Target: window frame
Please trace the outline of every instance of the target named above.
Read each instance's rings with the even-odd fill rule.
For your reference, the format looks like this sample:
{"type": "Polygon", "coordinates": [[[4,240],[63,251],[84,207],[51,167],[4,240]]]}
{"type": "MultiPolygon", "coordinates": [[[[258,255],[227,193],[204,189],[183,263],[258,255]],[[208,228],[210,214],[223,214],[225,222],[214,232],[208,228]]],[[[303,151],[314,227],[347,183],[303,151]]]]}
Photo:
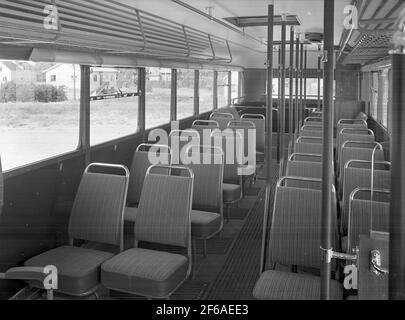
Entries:
{"type": "MultiPolygon", "coordinates": [[[[85,151],[82,147],[83,139],[82,140],[83,124],[83,102],[85,90],[85,86],[81,85],[86,83],[86,76],[84,71],[87,66],[80,64],[73,64],[79,66],[80,70],[81,78],[81,83],[79,83],[80,89],[80,95],[78,112],[79,112],[78,134],[78,138],[77,143],[75,149],[34,161],[20,166],[5,170],[3,169],[3,176],[4,180],[43,168],[50,165],[56,164],[60,164],[65,161],[81,155],[85,153],[85,151]]],[[[61,166],[59,170],[63,169],[61,166]]]]}

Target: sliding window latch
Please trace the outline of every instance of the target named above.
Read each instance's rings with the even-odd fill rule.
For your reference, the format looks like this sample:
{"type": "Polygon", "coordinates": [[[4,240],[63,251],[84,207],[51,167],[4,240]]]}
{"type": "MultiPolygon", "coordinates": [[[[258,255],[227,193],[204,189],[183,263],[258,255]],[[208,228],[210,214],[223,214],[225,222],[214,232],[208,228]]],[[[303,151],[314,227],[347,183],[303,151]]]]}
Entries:
{"type": "Polygon", "coordinates": [[[384,275],[389,273],[388,269],[386,268],[381,267],[382,263],[381,252],[378,250],[372,250],[370,253],[370,272],[371,272],[376,275],[384,275]]]}

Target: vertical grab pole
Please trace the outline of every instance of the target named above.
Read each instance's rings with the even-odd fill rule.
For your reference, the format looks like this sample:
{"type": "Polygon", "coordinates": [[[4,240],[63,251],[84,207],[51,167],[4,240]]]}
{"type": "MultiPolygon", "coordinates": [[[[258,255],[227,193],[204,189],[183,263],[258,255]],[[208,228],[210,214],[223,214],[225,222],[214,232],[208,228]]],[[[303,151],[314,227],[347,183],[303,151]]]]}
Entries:
{"type": "Polygon", "coordinates": [[[321,47],[319,46],[318,50],[319,52],[318,57],[318,61],[317,80],[318,92],[317,109],[320,110],[321,110],[321,57],[320,50],[321,52],[321,47]]]}
{"type": "Polygon", "coordinates": [[[265,154],[266,172],[266,187],[265,202],[264,215],[262,239],[262,245],[260,269],[261,274],[265,269],[266,263],[267,241],[267,230],[271,207],[270,203],[272,180],[272,137],[273,115],[272,110],[273,104],[272,91],[273,69],[273,32],[274,10],[274,5],[273,2],[268,5],[268,24],[267,55],[267,86],[266,109],[266,125],[267,129],[265,154]]]}
{"type": "Polygon", "coordinates": [[[280,87],[281,100],[280,121],[281,121],[280,130],[280,137],[281,161],[283,161],[285,152],[284,144],[285,138],[285,111],[286,107],[285,106],[286,102],[285,95],[285,87],[286,71],[285,67],[286,63],[286,16],[282,14],[282,33],[281,56],[281,89],[280,87]]]}
{"type": "Polygon", "coordinates": [[[304,119],[303,102],[303,81],[304,69],[303,65],[304,57],[304,46],[303,42],[301,42],[300,49],[300,71],[301,69],[300,78],[300,126],[304,125],[303,124],[304,119]]]}
{"type": "Polygon", "coordinates": [[[303,107],[305,112],[307,105],[307,72],[308,54],[308,50],[309,49],[305,48],[304,59],[304,103],[303,107]]]}
{"type": "Polygon", "coordinates": [[[278,111],[277,128],[278,135],[277,154],[277,162],[280,163],[281,153],[281,45],[279,46],[278,57],[278,103],[277,107],[278,111]]]}
{"type": "Polygon", "coordinates": [[[392,53],[392,89],[391,93],[392,99],[392,112],[391,123],[392,127],[391,140],[391,152],[392,156],[391,163],[391,194],[390,217],[389,260],[389,299],[400,300],[405,299],[405,257],[404,253],[405,247],[405,169],[404,165],[405,161],[405,114],[404,110],[405,98],[404,86],[405,82],[405,8],[399,17],[394,36],[395,49],[392,53]]]}
{"type": "Polygon", "coordinates": [[[294,66],[294,28],[295,27],[291,26],[290,33],[290,46],[289,51],[290,49],[289,62],[290,65],[289,70],[289,126],[290,140],[293,144],[294,128],[294,113],[293,115],[294,105],[293,107],[294,101],[293,95],[294,93],[293,88],[294,66]]]}
{"type": "Polygon", "coordinates": [[[323,153],[322,176],[322,198],[321,239],[321,288],[320,296],[322,300],[330,300],[331,260],[330,253],[332,249],[332,185],[333,181],[332,174],[333,148],[333,90],[334,68],[334,0],[326,0],[324,3],[324,20],[325,48],[327,56],[327,61],[324,61],[324,93],[323,97],[324,101],[323,110],[323,153]]]}
{"type": "Polygon", "coordinates": [[[296,129],[297,135],[300,131],[299,122],[299,103],[298,99],[299,91],[299,73],[300,75],[299,68],[299,56],[300,52],[299,47],[299,34],[297,34],[296,41],[296,60],[295,64],[296,68],[295,89],[295,115],[296,129]]]}

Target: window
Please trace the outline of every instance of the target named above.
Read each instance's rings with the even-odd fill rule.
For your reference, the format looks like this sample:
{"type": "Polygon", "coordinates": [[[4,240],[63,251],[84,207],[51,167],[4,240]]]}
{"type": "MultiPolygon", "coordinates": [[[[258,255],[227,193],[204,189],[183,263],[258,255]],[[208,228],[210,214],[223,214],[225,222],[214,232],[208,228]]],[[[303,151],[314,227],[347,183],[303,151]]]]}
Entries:
{"type": "Polygon", "coordinates": [[[235,99],[239,97],[239,72],[231,72],[231,99],[235,99]]]}
{"type": "Polygon", "coordinates": [[[387,128],[388,124],[388,114],[389,94],[389,69],[384,69],[381,74],[383,87],[381,91],[382,95],[382,114],[381,124],[387,128]]]}
{"type": "Polygon", "coordinates": [[[1,84],[0,89],[0,151],[4,170],[8,170],[42,160],[65,153],[73,151],[77,148],[79,139],[80,89],[80,66],[69,64],[29,63],[22,61],[12,61],[16,66],[16,79],[24,79],[16,83],[11,81],[1,84]],[[58,68],[65,76],[60,78],[57,86],[49,84],[37,84],[36,80],[38,75],[51,67],[58,68]],[[70,76],[74,74],[79,75],[75,82],[70,76]]]}
{"type": "Polygon", "coordinates": [[[159,68],[154,67],[152,68],[146,68],[146,129],[156,127],[170,122],[171,85],[171,69],[159,68]]]}
{"type": "Polygon", "coordinates": [[[98,75],[100,81],[96,83],[92,82],[90,86],[90,144],[93,145],[108,141],[132,134],[136,133],[138,126],[138,73],[138,69],[120,68],[103,68],[95,67],[90,69],[90,73],[98,75]]]}
{"type": "Polygon", "coordinates": [[[378,103],[378,93],[379,87],[378,85],[379,81],[378,72],[373,72],[371,75],[372,79],[371,87],[371,99],[370,112],[371,116],[375,119],[377,119],[378,103]]]}
{"type": "Polygon", "coordinates": [[[228,72],[218,72],[218,81],[217,85],[218,101],[218,108],[220,108],[224,107],[228,105],[228,72]]]}
{"type": "Polygon", "coordinates": [[[200,96],[199,109],[200,113],[204,113],[213,110],[213,90],[214,72],[209,70],[202,70],[200,71],[199,88],[199,98],[200,96]]]}
{"type": "Polygon", "coordinates": [[[177,119],[181,119],[192,116],[194,112],[194,70],[183,69],[179,69],[177,73],[177,119]]]}
{"type": "Polygon", "coordinates": [[[52,82],[56,82],[56,75],[51,75],[50,78],[51,83],[52,82]]]}
{"type": "Polygon", "coordinates": [[[93,81],[96,82],[98,81],[98,79],[97,75],[93,75],[93,81]]]}
{"type": "MultiPolygon", "coordinates": [[[[308,78],[307,81],[306,86],[307,98],[318,98],[318,79],[316,78],[308,78]]],[[[323,79],[320,79],[320,96],[323,97],[323,79]]]]}

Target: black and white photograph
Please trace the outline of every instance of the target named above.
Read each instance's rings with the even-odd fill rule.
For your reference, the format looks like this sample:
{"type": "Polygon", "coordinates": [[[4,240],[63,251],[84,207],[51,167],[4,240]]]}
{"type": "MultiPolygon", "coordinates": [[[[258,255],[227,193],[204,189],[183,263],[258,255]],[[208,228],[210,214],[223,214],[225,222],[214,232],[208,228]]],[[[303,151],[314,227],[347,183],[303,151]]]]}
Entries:
{"type": "Polygon", "coordinates": [[[37,301],[116,301],[143,312],[142,318],[163,319],[259,318],[280,301],[324,300],[346,301],[405,300],[405,0],[0,0],[0,300],[37,301]]]}

